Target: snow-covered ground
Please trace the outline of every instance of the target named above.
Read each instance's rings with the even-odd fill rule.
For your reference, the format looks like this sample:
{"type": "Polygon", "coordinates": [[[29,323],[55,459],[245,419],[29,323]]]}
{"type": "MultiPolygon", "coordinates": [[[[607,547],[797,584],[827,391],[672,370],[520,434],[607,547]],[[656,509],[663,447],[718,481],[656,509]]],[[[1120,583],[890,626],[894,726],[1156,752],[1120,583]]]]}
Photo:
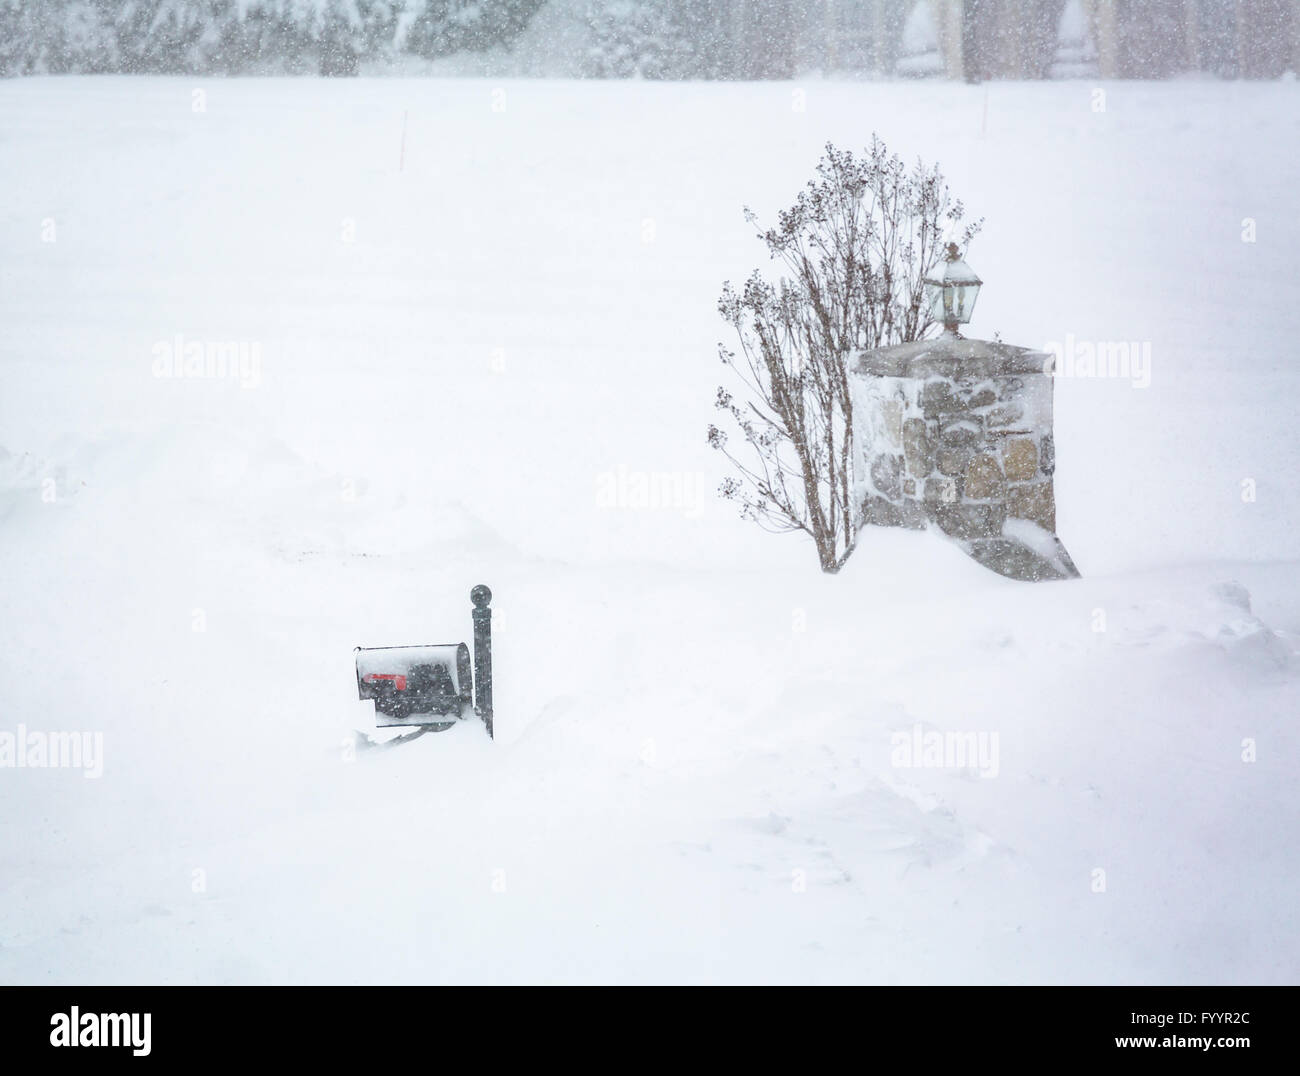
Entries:
{"type": "Polygon", "coordinates": [[[67,769],[0,768],[0,981],[15,982],[689,981],[1296,982],[1300,573],[1296,353],[1300,84],[1108,84],[1101,112],[1092,85],[721,84],[60,78],[0,83],[0,730],[101,732],[103,776],[67,769]],[[770,218],[810,175],[823,142],[862,146],[874,130],[905,157],[937,158],[985,229],[968,256],[986,282],[971,333],[1033,346],[1073,339],[1151,344],[1150,381],[1061,379],[1056,386],[1058,528],[1084,578],[1032,586],[989,575],[935,536],[872,531],[839,578],[822,577],[808,543],[762,535],[714,497],[721,461],[705,444],[724,328],[713,308],[720,286],[763,261],[741,203],[770,218]],[[356,700],[352,647],[468,639],[470,585],[495,590],[497,742],[469,724],[388,752],[352,755],[352,729],[373,729],[372,705],[356,700]],[[177,339],[244,345],[243,378],[160,377],[177,339]],[[979,734],[983,767],[897,765],[931,732],[979,734]]]}

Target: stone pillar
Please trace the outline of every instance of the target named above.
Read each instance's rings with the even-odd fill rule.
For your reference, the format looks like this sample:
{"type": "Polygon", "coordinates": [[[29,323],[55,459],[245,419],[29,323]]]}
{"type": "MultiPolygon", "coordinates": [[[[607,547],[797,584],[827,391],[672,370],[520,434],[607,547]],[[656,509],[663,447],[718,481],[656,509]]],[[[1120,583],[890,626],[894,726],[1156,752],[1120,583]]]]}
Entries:
{"type": "Polygon", "coordinates": [[[1253,0],[1249,5],[1238,0],[1236,14],[1237,75],[1243,78],[1277,78],[1292,66],[1293,59],[1293,30],[1295,18],[1295,5],[1293,0],[1253,0]]]}
{"type": "Polygon", "coordinates": [[[836,69],[838,62],[838,54],[839,32],[836,4],[836,0],[824,0],[823,26],[824,40],[823,58],[825,71],[830,72],[836,69]]]}
{"type": "Polygon", "coordinates": [[[1290,38],[1288,54],[1288,69],[1300,77],[1300,0],[1290,0],[1290,38]]]}
{"type": "Polygon", "coordinates": [[[997,73],[1003,78],[1026,79],[1025,39],[1028,27],[1028,15],[1021,0],[1002,0],[998,13],[998,44],[997,73]]]}
{"type": "Polygon", "coordinates": [[[1250,68],[1250,59],[1247,44],[1247,28],[1249,13],[1243,0],[1236,0],[1234,21],[1235,37],[1236,71],[1238,79],[1246,76],[1250,68]]]}
{"type": "Polygon", "coordinates": [[[1300,76],[1300,0],[1292,0],[1291,25],[1292,34],[1290,56],[1290,70],[1300,76]]]}
{"type": "Polygon", "coordinates": [[[1098,52],[1099,74],[1104,78],[1119,78],[1119,48],[1117,0],[1093,0],[1091,7],[1091,22],[1093,30],[1093,36],[1098,52]]]}
{"type": "Polygon", "coordinates": [[[1007,345],[943,335],[939,338],[860,353],[853,362],[854,446],[854,499],[864,524],[939,529],[986,567],[1012,578],[1030,580],[1073,578],[1079,574],[1055,532],[1055,451],[1052,421],[1053,381],[1049,355],[1007,345]]]}
{"type": "Polygon", "coordinates": [[[963,7],[962,0],[930,0],[932,13],[938,35],[940,52],[945,63],[945,72],[948,77],[959,81],[965,78],[962,44],[962,35],[963,7]]]}
{"type": "Polygon", "coordinates": [[[872,62],[874,74],[879,78],[889,74],[888,43],[888,34],[886,14],[886,0],[872,0],[871,9],[872,62]]]}
{"type": "Polygon", "coordinates": [[[1183,0],[1182,13],[1186,68],[1190,71],[1199,73],[1202,69],[1202,62],[1200,38],[1199,0],[1183,0]]]}

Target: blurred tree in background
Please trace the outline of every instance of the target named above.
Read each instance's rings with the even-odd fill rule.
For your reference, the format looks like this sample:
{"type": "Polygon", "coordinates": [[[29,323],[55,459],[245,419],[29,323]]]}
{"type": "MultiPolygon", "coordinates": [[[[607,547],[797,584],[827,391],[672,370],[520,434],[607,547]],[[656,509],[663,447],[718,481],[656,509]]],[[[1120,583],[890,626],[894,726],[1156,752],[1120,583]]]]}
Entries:
{"type": "Polygon", "coordinates": [[[478,0],[472,4],[460,0],[425,0],[406,8],[414,14],[403,40],[405,49],[417,55],[434,58],[464,51],[482,51],[494,46],[508,44],[519,34],[545,0],[478,0]]]}
{"type": "Polygon", "coordinates": [[[1197,71],[1225,77],[1271,78],[1300,69],[1300,0],[651,0],[0,0],[0,75],[81,72],[224,74],[308,73],[331,65],[342,70],[362,62],[378,73],[405,54],[431,60],[458,54],[521,50],[547,59],[562,48],[544,27],[564,23],[582,42],[576,50],[564,46],[563,72],[573,77],[638,77],[658,79],[785,79],[809,72],[880,76],[939,75],[976,81],[994,78],[1043,78],[1058,74],[1159,79],[1197,71]]]}

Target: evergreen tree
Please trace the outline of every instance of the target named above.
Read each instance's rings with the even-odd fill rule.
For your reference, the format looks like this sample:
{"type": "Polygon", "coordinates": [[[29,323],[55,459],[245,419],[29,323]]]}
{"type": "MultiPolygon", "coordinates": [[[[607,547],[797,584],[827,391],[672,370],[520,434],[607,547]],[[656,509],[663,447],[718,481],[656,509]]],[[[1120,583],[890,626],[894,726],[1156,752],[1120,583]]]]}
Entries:
{"type": "Polygon", "coordinates": [[[465,0],[411,0],[420,11],[411,22],[403,41],[405,50],[431,59],[461,51],[482,51],[498,45],[506,45],[514,40],[541,6],[545,0],[480,0],[471,4],[465,0]]]}

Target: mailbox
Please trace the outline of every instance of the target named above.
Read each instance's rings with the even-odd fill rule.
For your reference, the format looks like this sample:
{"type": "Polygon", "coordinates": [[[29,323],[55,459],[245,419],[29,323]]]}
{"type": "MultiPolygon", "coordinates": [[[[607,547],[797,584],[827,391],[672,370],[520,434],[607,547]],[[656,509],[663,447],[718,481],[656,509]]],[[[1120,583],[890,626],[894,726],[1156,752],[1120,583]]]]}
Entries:
{"type": "Polygon", "coordinates": [[[385,746],[408,741],[429,732],[448,729],[460,720],[475,716],[482,719],[489,737],[494,737],[492,694],[491,609],[492,592],[486,585],[478,584],[471,591],[474,654],[472,672],[469,647],[464,642],[441,645],[370,648],[357,647],[354,651],[359,698],[375,700],[376,726],[419,726],[421,730],[389,741],[385,746]]]}
{"type": "Polygon", "coordinates": [[[377,726],[440,725],[446,728],[467,714],[474,715],[473,688],[469,648],[463,643],[440,645],[355,649],[359,698],[375,700],[377,726]]]}

